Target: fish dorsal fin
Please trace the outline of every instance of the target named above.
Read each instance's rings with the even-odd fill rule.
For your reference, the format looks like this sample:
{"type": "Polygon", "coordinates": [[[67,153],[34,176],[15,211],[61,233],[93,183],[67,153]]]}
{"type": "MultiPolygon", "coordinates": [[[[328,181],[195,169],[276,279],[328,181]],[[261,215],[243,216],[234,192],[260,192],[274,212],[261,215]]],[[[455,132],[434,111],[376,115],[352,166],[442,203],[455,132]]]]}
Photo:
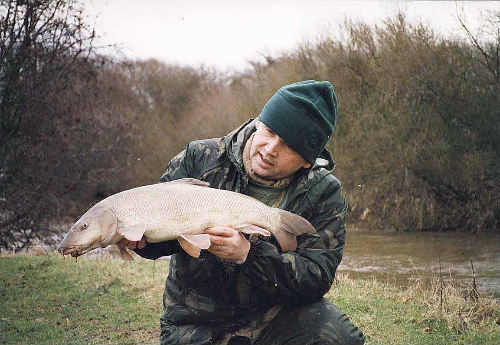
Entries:
{"type": "Polygon", "coordinates": [[[123,260],[128,261],[134,261],[134,259],[130,253],[124,248],[118,248],[120,249],[120,253],[123,260]]]}
{"type": "Polygon", "coordinates": [[[130,241],[140,241],[142,238],[146,229],[146,226],[142,224],[136,224],[128,225],[120,224],[117,229],[117,233],[121,235],[125,238],[130,241]]]}
{"type": "Polygon", "coordinates": [[[243,233],[250,234],[250,235],[254,234],[266,236],[270,236],[272,234],[267,230],[265,229],[255,225],[245,225],[238,228],[236,229],[239,231],[243,233]]]}
{"type": "Polygon", "coordinates": [[[180,234],[181,238],[177,239],[182,248],[190,255],[196,258],[200,257],[201,249],[208,249],[210,246],[210,235],[206,234],[199,234],[195,235],[189,234],[180,234]]]}
{"type": "Polygon", "coordinates": [[[210,186],[210,183],[205,181],[203,181],[193,178],[184,178],[180,179],[167,182],[169,183],[183,183],[188,184],[201,186],[208,187],[210,186]]]}

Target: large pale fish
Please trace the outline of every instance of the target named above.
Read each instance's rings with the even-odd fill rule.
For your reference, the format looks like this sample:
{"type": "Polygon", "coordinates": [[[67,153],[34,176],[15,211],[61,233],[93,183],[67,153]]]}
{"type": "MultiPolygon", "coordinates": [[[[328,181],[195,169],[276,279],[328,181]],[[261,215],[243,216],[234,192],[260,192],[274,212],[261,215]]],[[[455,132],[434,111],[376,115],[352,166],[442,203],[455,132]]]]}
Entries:
{"type": "MultiPolygon", "coordinates": [[[[89,210],[73,225],[57,249],[64,255],[69,254],[75,257],[97,248],[115,244],[124,238],[133,241],[139,241],[144,235],[147,241],[152,243],[173,240],[178,240],[183,249],[192,256],[199,257],[201,249],[208,249],[210,245],[210,236],[203,233],[206,228],[217,226],[230,226],[243,233],[269,236],[274,235],[283,251],[296,250],[296,235],[315,232],[314,227],[302,217],[280,209],[270,207],[251,197],[235,192],[211,188],[207,182],[188,178],[134,188],[112,195],[96,204],[89,210]]],[[[133,260],[132,256],[124,249],[119,249],[124,260],[133,260]]]]}

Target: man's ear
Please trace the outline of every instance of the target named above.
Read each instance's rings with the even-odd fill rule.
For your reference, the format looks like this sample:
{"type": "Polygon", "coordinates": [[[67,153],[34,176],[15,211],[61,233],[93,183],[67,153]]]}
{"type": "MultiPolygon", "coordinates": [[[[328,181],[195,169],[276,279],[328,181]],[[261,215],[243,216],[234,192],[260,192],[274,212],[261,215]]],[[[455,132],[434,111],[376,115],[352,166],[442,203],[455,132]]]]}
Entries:
{"type": "Polygon", "coordinates": [[[311,167],[312,166],[310,162],[306,162],[302,167],[302,168],[307,169],[311,167]]]}

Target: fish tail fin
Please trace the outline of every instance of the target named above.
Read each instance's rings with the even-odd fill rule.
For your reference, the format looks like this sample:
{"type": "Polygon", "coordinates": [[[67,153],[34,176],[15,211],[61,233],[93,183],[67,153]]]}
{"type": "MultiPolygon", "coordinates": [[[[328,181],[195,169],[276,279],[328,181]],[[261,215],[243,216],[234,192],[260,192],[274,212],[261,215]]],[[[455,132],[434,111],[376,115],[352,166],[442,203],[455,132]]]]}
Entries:
{"type": "Polygon", "coordinates": [[[281,222],[281,226],[283,230],[288,232],[293,235],[298,236],[307,233],[315,233],[316,231],[312,224],[304,218],[300,216],[287,211],[281,209],[277,209],[280,216],[281,222]]]}
{"type": "Polygon", "coordinates": [[[281,226],[279,230],[273,234],[276,238],[278,242],[281,247],[282,251],[286,251],[295,250],[297,246],[296,236],[308,233],[315,233],[316,231],[312,224],[308,221],[302,217],[284,210],[276,209],[280,217],[281,226]]]}

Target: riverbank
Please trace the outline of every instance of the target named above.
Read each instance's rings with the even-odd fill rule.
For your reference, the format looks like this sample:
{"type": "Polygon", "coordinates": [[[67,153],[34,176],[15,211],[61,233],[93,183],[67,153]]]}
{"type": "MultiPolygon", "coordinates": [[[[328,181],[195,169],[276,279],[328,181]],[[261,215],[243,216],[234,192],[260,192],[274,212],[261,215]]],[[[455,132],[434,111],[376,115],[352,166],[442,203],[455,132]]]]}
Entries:
{"type": "MultiPolygon", "coordinates": [[[[72,259],[50,254],[37,256],[20,255],[0,257],[0,344],[146,344],[158,342],[159,334],[158,320],[162,311],[162,293],[168,266],[167,261],[137,260],[131,263],[113,259],[81,258],[76,262],[72,259]]],[[[429,287],[419,284],[405,290],[382,282],[351,279],[348,275],[340,274],[336,283],[326,297],[340,307],[367,335],[369,344],[498,344],[500,338],[498,332],[499,312],[497,300],[480,297],[476,299],[473,294],[466,296],[450,282],[437,281],[429,287]]]]}

